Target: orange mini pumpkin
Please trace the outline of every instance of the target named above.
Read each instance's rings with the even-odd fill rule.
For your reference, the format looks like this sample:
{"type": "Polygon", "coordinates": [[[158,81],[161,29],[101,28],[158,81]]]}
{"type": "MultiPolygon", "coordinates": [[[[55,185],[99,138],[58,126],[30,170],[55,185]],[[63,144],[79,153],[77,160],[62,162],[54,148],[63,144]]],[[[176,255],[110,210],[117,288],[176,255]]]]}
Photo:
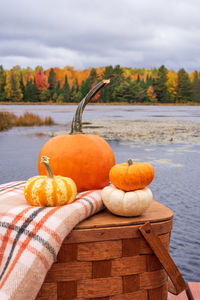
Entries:
{"type": "Polygon", "coordinates": [[[152,165],[148,163],[133,162],[130,158],[127,163],[123,163],[114,165],[111,169],[109,173],[109,176],[111,183],[119,189],[125,191],[132,191],[145,188],[145,187],[151,183],[154,177],[154,169],[152,165]]]}
{"type": "Polygon", "coordinates": [[[108,143],[102,138],[93,134],[82,134],[82,114],[86,105],[100,90],[109,83],[109,80],[104,80],[96,85],[79,104],[72,122],[71,134],[61,135],[51,138],[43,147],[39,155],[38,168],[40,174],[45,174],[45,169],[39,162],[42,156],[48,156],[51,160],[51,165],[55,175],[59,174],[63,176],[72,178],[76,183],[78,192],[94,189],[101,189],[109,184],[109,172],[111,168],[115,163],[114,153],[108,143]]]}

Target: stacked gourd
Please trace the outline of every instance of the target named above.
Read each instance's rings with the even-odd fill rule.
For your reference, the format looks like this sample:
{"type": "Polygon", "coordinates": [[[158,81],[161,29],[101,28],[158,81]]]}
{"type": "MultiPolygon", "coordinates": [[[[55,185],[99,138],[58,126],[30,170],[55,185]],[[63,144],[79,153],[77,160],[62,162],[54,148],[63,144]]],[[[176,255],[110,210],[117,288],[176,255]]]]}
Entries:
{"type": "Polygon", "coordinates": [[[102,190],[102,198],[104,203],[108,210],[117,215],[124,216],[138,216],[142,214],[150,205],[153,198],[151,190],[147,187],[152,181],[154,177],[154,169],[152,165],[148,163],[133,162],[130,158],[127,163],[123,163],[114,165],[109,172],[109,176],[111,184],[102,190]]]}

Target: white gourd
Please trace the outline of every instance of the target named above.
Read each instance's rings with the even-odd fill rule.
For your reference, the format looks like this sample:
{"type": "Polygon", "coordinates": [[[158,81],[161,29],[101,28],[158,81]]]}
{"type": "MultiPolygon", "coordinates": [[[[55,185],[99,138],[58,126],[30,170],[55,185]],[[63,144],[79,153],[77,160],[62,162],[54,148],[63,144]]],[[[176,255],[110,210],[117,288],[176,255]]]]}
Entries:
{"type": "Polygon", "coordinates": [[[102,195],[102,199],[104,203],[108,210],[114,214],[122,216],[138,216],[142,214],[150,205],[152,201],[153,197],[152,193],[150,189],[146,187],[143,189],[134,191],[126,192],[123,191],[118,189],[114,186],[113,185],[109,185],[103,189],[101,193],[102,195]]]}

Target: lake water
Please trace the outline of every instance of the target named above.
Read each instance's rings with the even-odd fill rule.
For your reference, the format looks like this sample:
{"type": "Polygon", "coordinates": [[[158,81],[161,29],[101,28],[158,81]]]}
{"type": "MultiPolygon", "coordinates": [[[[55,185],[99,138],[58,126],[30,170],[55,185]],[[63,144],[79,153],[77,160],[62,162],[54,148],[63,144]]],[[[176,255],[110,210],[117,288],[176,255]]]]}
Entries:
{"type": "MultiPolygon", "coordinates": [[[[129,105],[125,106],[113,105],[87,105],[84,111],[83,118],[87,120],[101,119],[154,119],[171,120],[196,121],[200,121],[200,106],[153,106],[129,105]]],[[[75,111],[78,105],[0,105],[0,111],[8,111],[20,115],[27,111],[38,114],[42,117],[51,116],[55,122],[61,124],[65,124],[71,121],[75,111]]]]}
{"type": "MultiPolygon", "coordinates": [[[[200,219],[200,149],[199,145],[182,144],[156,145],[152,145],[148,143],[138,144],[132,142],[112,141],[108,141],[112,148],[115,154],[117,162],[125,161],[130,157],[138,161],[146,161],[151,162],[155,169],[155,177],[150,187],[156,200],[164,204],[174,211],[174,226],[172,231],[170,247],[172,256],[180,270],[186,281],[200,281],[200,235],[199,231],[200,219]]],[[[0,183],[17,180],[25,180],[30,177],[37,174],[37,163],[39,152],[42,146],[49,138],[42,136],[38,137],[34,133],[38,132],[59,130],[64,128],[71,120],[77,106],[18,106],[14,105],[12,106],[0,106],[0,111],[11,111],[18,114],[28,111],[40,114],[42,116],[51,116],[59,125],[51,127],[15,128],[4,132],[0,132],[0,183]]],[[[89,106],[84,114],[84,119],[111,119],[115,118],[134,119],[151,119],[196,121],[200,121],[200,107],[188,106],[173,107],[169,106],[100,106],[89,106]]]]}

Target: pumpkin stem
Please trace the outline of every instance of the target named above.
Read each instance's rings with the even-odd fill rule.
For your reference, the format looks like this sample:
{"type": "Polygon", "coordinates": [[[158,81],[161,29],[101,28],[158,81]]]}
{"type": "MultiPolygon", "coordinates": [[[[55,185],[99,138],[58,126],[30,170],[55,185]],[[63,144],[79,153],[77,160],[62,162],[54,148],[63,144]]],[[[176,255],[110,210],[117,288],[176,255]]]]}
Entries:
{"type": "Polygon", "coordinates": [[[132,159],[129,158],[128,161],[128,166],[131,166],[133,163],[132,159]]]}
{"type": "Polygon", "coordinates": [[[42,156],[41,159],[40,163],[44,165],[47,173],[47,176],[50,178],[54,178],[54,175],[51,167],[49,163],[49,157],[45,156],[42,156]]]}
{"type": "Polygon", "coordinates": [[[110,83],[110,82],[109,78],[108,80],[104,80],[100,82],[91,90],[89,92],[81,101],[78,106],[72,121],[70,134],[73,134],[82,133],[82,115],[85,107],[89,102],[100,90],[110,83]]]}

